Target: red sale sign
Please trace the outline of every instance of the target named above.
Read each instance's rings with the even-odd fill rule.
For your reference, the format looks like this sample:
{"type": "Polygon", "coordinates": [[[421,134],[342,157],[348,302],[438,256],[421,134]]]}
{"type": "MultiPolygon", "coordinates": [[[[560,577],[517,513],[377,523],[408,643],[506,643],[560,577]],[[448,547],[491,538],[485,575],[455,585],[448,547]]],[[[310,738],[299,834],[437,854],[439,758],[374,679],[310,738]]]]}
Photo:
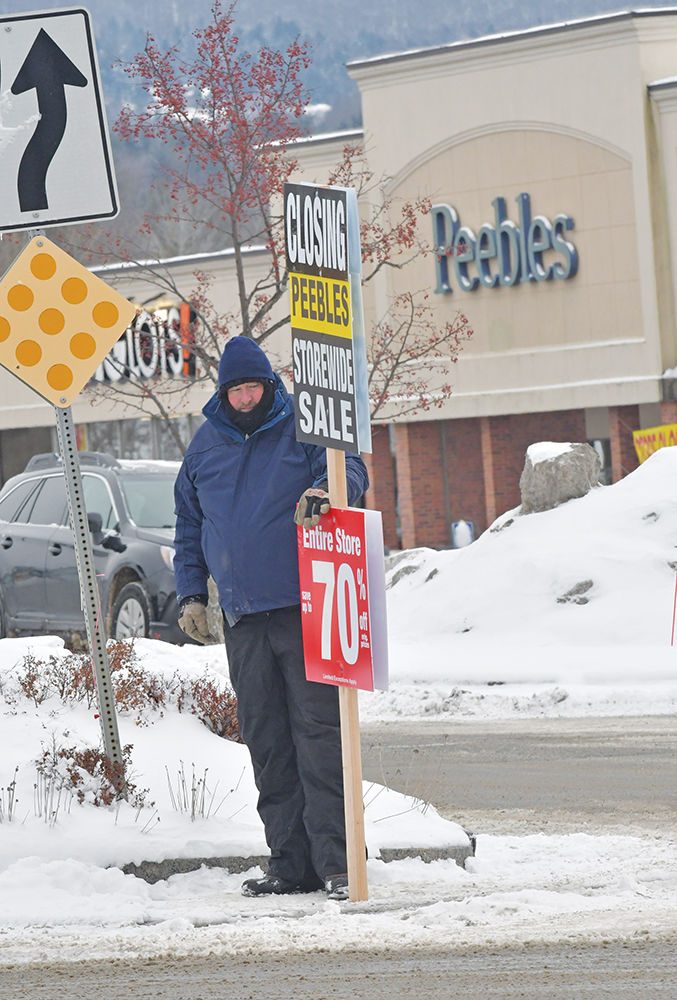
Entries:
{"type": "Polygon", "coordinates": [[[387,638],[385,604],[385,575],[380,512],[347,508],[332,508],[315,529],[298,528],[298,544],[303,636],[307,680],[370,690],[387,688],[387,638]]]}

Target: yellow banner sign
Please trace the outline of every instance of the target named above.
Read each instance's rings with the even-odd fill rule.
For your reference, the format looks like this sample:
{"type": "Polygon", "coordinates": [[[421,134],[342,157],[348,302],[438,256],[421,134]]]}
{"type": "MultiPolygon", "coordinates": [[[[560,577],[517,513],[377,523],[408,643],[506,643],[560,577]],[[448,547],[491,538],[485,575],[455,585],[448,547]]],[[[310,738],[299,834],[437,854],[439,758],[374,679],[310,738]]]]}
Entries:
{"type": "Polygon", "coordinates": [[[670,424],[633,431],[633,440],[636,452],[640,463],[644,462],[652,453],[664,447],[677,445],[677,424],[670,424]]]}
{"type": "Polygon", "coordinates": [[[291,309],[291,325],[293,329],[302,330],[351,339],[352,334],[352,324],[349,281],[302,274],[291,273],[289,277],[291,309]]]}

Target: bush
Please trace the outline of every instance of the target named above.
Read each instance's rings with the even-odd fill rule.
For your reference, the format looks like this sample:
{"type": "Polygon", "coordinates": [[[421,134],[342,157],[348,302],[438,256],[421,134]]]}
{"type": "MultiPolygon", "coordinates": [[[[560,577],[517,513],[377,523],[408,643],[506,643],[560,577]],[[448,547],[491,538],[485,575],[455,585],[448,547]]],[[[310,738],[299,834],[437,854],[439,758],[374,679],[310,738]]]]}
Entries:
{"type": "Polygon", "coordinates": [[[210,731],[223,738],[240,742],[237,715],[237,701],[233,692],[228,688],[222,689],[210,676],[204,675],[200,678],[188,681],[180,679],[177,700],[178,711],[189,711],[196,715],[210,731]]]}
{"type": "MultiPolygon", "coordinates": [[[[147,713],[159,711],[174,703],[180,712],[192,712],[214,735],[239,742],[236,697],[226,682],[205,673],[198,678],[186,679],[177,674],[169,681],[150,672],[139,664],[133,640],[109,640],[107,650],[111,680],[117,711],[136,714],[136,725],[147,725],[147,713]]],[[[147,789],[140,790],[130,779],[132,744],[123,747],[123,764],[113,764],[102,749],[90,746],[58,745],[53,737],[51,746],[43,751],[36,763],[38,778],[36,795],[39,800],[38,815],[44,814],[53,823],[58,813],[61,793],[95,805],[110,805],[119,797],[120,789],[126,787],[128,801],[139,809],[146,804],[147,789]]],[[[50,655],[46,662],[38,659],[31,653],[26,653],[13,681],[10,673],[1,678],[0,695],[7,704],[15,705],[22,696],[38,706],[53,697],[66,706],[81,703],[92,709],[98,702],[93,661],[86,652],[72,652],[65,656],[50,655]]],[[[214,803],[206,798],[206,785],[200,786],[198,781],[201,809],[214,803]]],[[[2,816],[11,815],[9,801],[2,803],[2,816]]]]}
{"type": "Polygon", "coordinates": [[[123,749],[123,764],[114,763],[107,757],[102,749],[93,747],[58,746],[53,738],[52,746],[44,750],[36,765],[38,774],[51,783],[60,783],[61,787],[74,792],[79,802],[91,801],[95,806],[110,805],[119,797],[122,789],[126,789],[128,802],[136,808],[142,808],[146,803],[147,789],[140,789],[130,780],[132,744],[127,744],[123,749]]]}

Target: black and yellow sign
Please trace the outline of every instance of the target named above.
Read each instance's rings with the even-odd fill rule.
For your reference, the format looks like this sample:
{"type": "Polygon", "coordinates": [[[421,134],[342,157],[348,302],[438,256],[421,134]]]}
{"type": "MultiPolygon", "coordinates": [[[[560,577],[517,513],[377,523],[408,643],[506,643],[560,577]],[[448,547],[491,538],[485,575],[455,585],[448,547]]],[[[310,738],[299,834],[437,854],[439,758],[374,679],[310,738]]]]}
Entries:
{"type": "Polygon", "coordinates": [[[301,329],[310,326],[314,332],[351,339],[352,333],[352,324],[350,302],[350,284],[348,280],[340,280],[309,275],[289,274],[292,328],[301,329]]]}
{"type": "Polygon", "coordinates": [[[314,186],[305,184],[286,184],[284,191],[287,268],[290,275],[294,273],[348,279],[349,274],[346,189],[314,186]]]}
{"type": "Polygon", "coordinates": [[[353,341],[353,290],[350,276],[347,189],[290,184],[285,186],[285,228],[290,297],[294,383],[296,403],[296,435],[298,440],[354,452],[358,447],[353,341]]]}
{"type": "Polygon", "coordinates": [[[55,406],[62,408],[69,406],[134,317],[136,308],[117,292],[46,238],[39,235],[30,242],[0,282],[0,364],[55,406]]]}

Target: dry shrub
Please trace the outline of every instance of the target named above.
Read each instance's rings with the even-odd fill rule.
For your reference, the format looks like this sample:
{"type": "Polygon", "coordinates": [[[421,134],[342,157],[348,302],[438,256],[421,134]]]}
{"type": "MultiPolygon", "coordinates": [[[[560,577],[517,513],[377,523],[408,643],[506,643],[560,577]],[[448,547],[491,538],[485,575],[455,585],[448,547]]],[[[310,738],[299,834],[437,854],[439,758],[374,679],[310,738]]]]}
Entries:
{"type": "Polygon", "coordinates": [[[51,684],[48,675],[44,669],[44,663],[36,658],[29,652],[24,658],[22,672],[18,674],[17,679],[20,687],[26,698],[34,702],[37,707],[51,694],[51,684]]]}
{"type": "Polygon", "coordinates": [[[116,705],[121,711],[138,711],[137,724],[142,724],[143,720],[141,714],[145,708],[160,709],[166,702],[167,684],[162,679],[151,674],[139,665],[133,641],[121,640],[110,640],[107,645],[108,660],[116,705]]]}
{"type": "MultiPolygon", "coordinates": [[[[110,640],[107,645],[107,655],[116,708],[121,712],[136,713],[136,725],[146,725],[144,714],[147,710],[160,711],[175,697],[178,710],[194,713],[212,733],[224,738],[239,741],[236,698],[229,686],[205,674],[196,679],[186,679],[177,674],[170,682],[148,671],[139,664],[133,640],[110,640]]],[[[97,690],[92,659],[87,653],[72,653],[64,657],[50,656],[46,664],[29,653],[24,658],[22,670],[18,673],[18,684],[25,697],[40,705],[46,698],[56,696],[63,704],[84,703],[90,708],[97,703],[97,690]]]]}
{"type": "MultiPolygon", "coordinates": [[[[19,686],[25,697],[39,705],[48,697],[55,696],[66,705],[82,701],[90,708],[96,703],[97,695],[95,673],[91,657],[86,653],[72,653],[64,657],[50,656],[47,662],[37,659],[31,652],[24,656],[22,669],[17,678],[19,686]]],[[[164,680],[150,673],[138,664],[133,642],[112,639],[107,646],[107,656],[116,705],[119,711],[139,712],[138,724],[142,721],[141,714],[145,708],[159,709],[165,704],[168,686],[164,680]]]]}
{"type": "Polygon", "coordinates": [[[89,709],[95,704],[97,695],[95,677],[91,659],[86,653],[71,653],[65,657],[50,656],[45,673],[49,680],[53,692],[66,704],[78,702],[84,702],[89,709]]]}
{"type": "Polygon", "coordinates": [[[206,674],[199,678],[190,680],[180,679],[177,695],[177,705],[180,711],[189,711],[196,715],[210,731],[223,738],[240,742],[237,715],[237,701],[233,692],[228,688],[223,689],[206,674]]]}
{"type": "Polygon", "coordinates": [[[94,806],[111,805],[125,789],[127,800],[134,808],[142,808],[146,803],[147,789],[140,789],[130,780],[132,744],[126,744],[123,749],[123,762],[113,763],[101,748],[90,747],[58,746],[54,739],[50,748],[44,750],[35,767],[39,774],[51,781],[58,780],[66,790],[73,790],[80,803],[90,800],[94,806]]]}

